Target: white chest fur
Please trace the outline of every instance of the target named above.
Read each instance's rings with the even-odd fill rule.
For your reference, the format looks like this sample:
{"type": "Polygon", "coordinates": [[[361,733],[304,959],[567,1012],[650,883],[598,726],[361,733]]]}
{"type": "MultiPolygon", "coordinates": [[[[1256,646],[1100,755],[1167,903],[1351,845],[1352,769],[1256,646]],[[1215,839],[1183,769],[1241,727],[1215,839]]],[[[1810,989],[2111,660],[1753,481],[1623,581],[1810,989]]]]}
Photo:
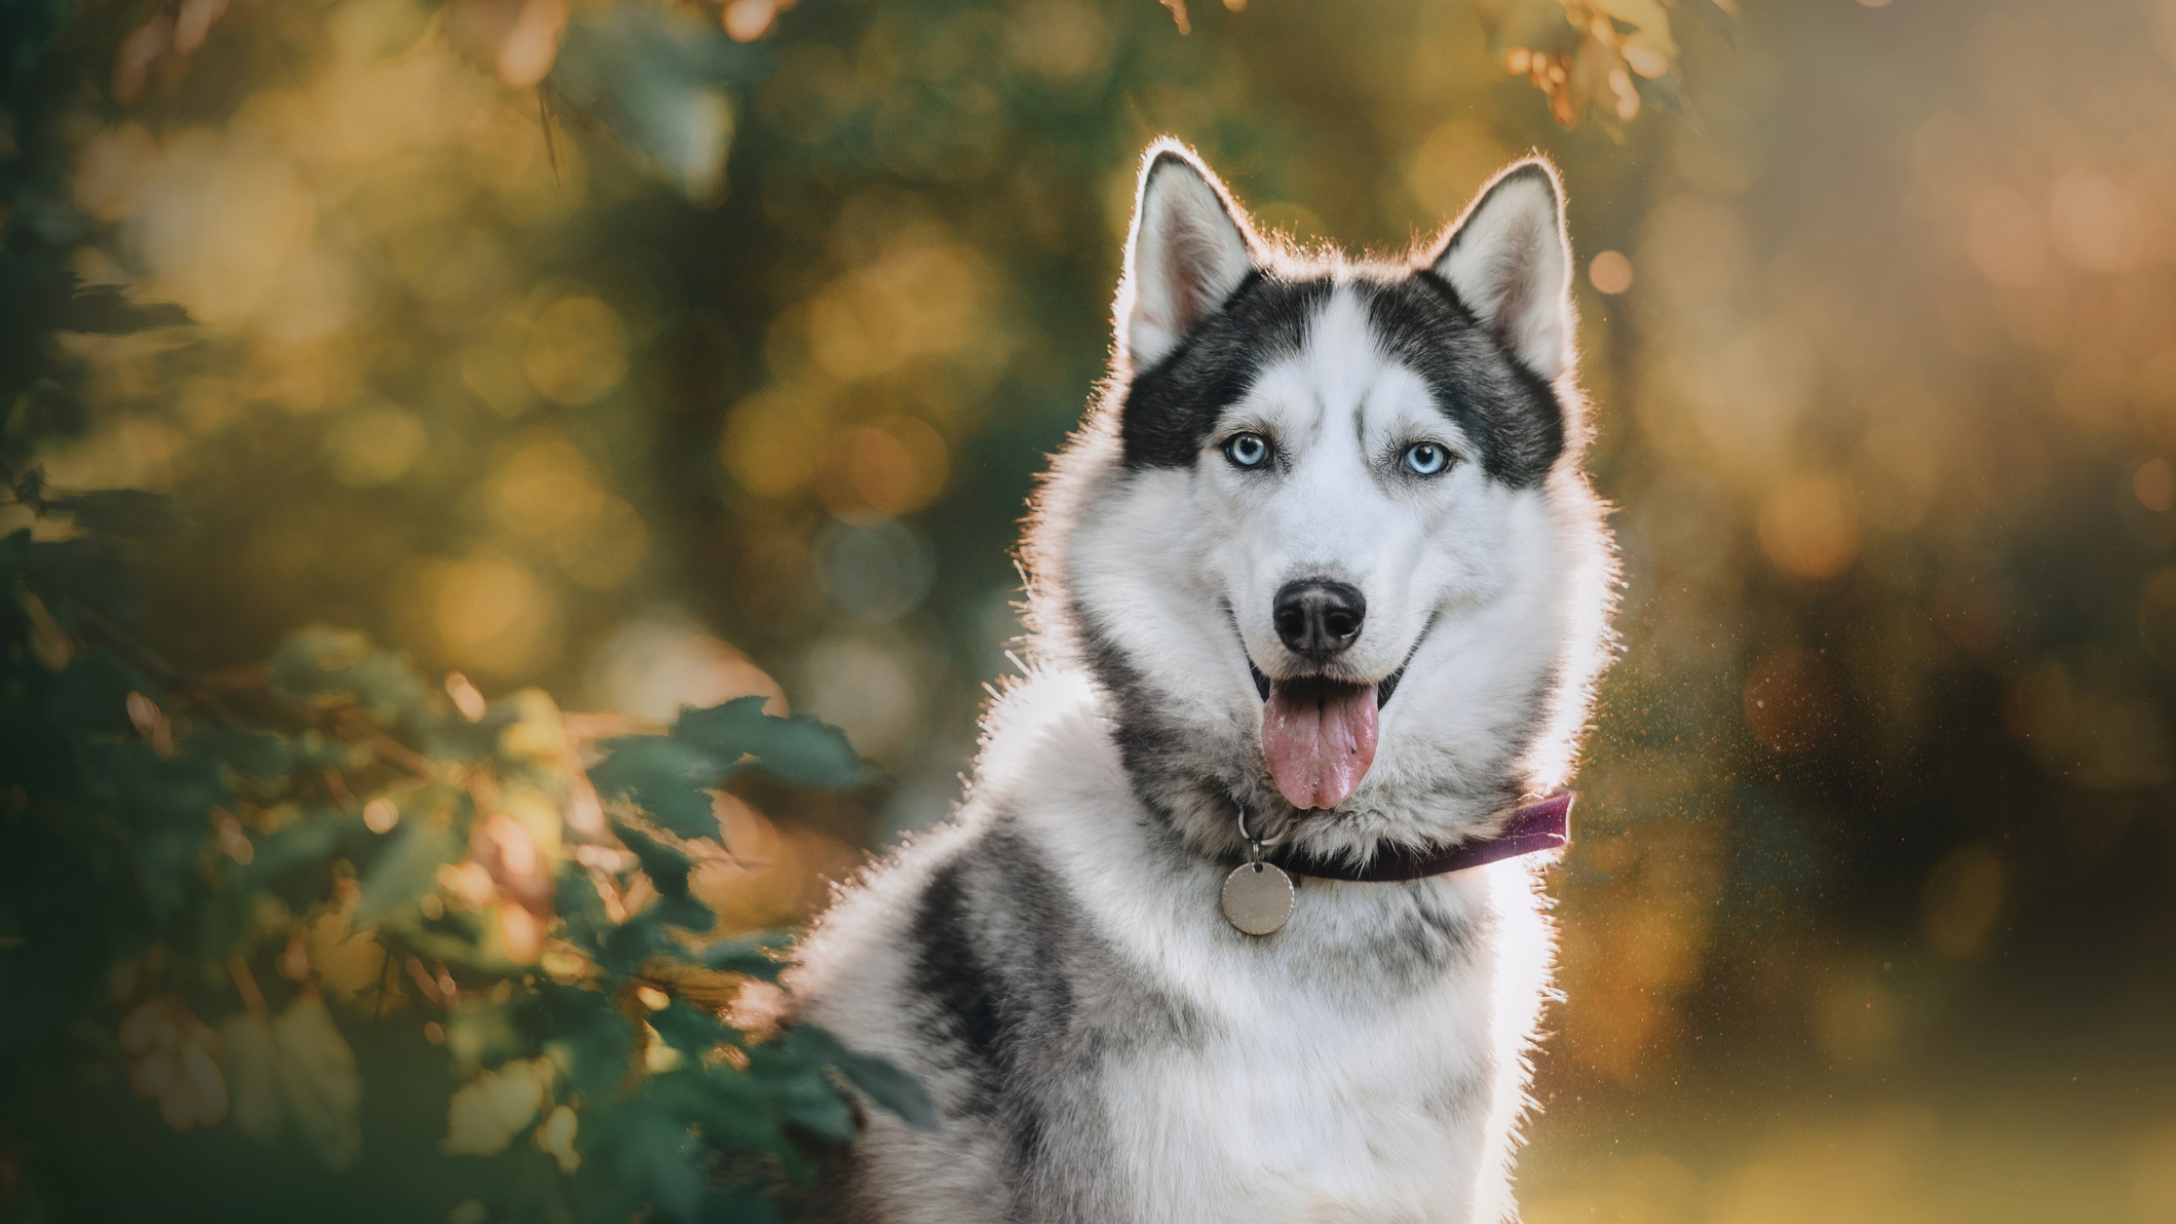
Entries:
{"type": "Polygon", "coordinates": [[[1131,1176],[1139,1220],[1175,1224],[1180,1221],[1473,1221],[1487,1164],[1491,1068],[1476,1065],[1466,1040],[1477,1018],[1438,1011],[1451,1000],[1433,998],[1370,1016],[1366,1006],[1332,1007],[1304,999],[1190,1049],[1162,1049],[1108,1069],[1105,1102],[1117,1151],[1131,1176]]]}
{"type": "Polygon", "coordinates": [[[1218,907],[1219,868],[1205,865],[1197,886],[1143,886],[1157,874],[1150,848],[1124,834],[1131,796],[1097,778],[1092,756],[1039,772],[1041,801],[1016,809],[1033,840],[1044,846],[1093,929],[1142,976],[1199,1019],[1197,1040],[1145,1047],[1104,1067],[1102,1093],[1121,1179],[1129,1184],[1137,1220],[1167,1224],[1349,1221],[1490,1224],[1511,1214],[1508,1173],[1514,1125],[1525,1097],[1524,1061],[1546,989],[1550,947],[1536,873],[1529,863],[1504,862],[1410,885],[1302,881],[1290,923],[1274,935],[1250,938],[1231,929],[1218,907]],[[1455,948],[1427,962],[1385,942],[1423,907],[1458,934],[1455,948]]]}

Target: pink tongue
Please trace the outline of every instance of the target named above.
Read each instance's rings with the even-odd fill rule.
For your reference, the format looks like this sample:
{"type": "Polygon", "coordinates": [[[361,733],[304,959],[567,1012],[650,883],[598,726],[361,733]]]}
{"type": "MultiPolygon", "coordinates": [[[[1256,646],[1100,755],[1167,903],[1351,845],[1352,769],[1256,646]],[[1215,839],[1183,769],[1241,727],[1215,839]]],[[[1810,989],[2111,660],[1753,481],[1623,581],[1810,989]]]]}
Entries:
{"type": "Polygon", "coordinates": [[[1374,687],[1312,679],[1274,682],[1264,715],[1263,744],[1269,766],[1283,796],[1300,810],[1333,808],[1351,796],[1370,767],[1377,747],[1377,710],[1374,687]]]}

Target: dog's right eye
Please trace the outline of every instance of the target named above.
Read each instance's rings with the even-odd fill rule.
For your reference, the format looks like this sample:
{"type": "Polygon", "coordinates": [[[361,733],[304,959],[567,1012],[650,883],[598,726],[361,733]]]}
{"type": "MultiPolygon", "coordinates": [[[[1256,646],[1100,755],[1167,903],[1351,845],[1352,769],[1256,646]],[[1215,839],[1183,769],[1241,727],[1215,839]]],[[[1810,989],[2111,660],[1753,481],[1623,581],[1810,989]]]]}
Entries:
{"type": "Polygon", "coordinates": [[[1267,463],[1271,452],[1269,442],[1261,435],[1251,432],[1244,432],[1234,436],[1224,444],[1223,451],[1228,460],[1236,466],[1245,469],[1259,468],[1267,463]]]}

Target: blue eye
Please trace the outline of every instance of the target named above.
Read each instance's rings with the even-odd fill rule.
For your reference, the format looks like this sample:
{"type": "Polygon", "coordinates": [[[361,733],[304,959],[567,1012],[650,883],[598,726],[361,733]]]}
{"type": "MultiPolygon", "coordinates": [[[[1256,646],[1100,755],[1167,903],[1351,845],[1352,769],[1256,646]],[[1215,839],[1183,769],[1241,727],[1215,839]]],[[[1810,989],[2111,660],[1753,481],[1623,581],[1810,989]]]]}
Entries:
{"type": "Polygon", "coordinates": [[[1451,458],[1449,450],[1437,442],[1420,442],[1411,446],[1403,453],[1403,465],[1413,474],[1424,477],[1432,477],[1440,474],[1448,468],[1451,458]]]}
{"type": "Polygon", "coordinates": [[[1224,444],[1223,451],[1228,460],[1234,465],[1243,469],[1259,468],[1268,462],[1271,452],[1270,444],[1263,436],[1251,432],[1244,432],[1234,436],[1224,444]]]}

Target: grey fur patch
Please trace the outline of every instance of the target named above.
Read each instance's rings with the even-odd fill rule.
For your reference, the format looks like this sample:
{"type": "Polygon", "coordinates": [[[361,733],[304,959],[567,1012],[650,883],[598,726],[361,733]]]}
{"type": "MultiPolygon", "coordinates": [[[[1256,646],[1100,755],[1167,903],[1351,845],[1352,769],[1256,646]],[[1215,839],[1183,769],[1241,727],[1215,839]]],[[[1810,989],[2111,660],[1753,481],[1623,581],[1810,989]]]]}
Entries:
{"type": "MultiPolygon", "coordinates": [[[[983,1152],[996,1161],[989,1183],[1005,1188],[1004,1220],[1090,1223],[1118,1219],[1116,1206],[1097,1197],[1108,1192],[1108,1122],[1100,1102],[1101,1070],[1109,1061],[1157,1043],[1198,1044],[1206,1025],[1190,1008],[1134,976],[1091,931],[1058,875],[1000,813],[990,831],[933,874],[915,902],[907,947],[915,1026],[924,1040],[928,1078],[936,1085],[946,1145],[963,1153],[983,1152]]],[[[883,1219],[886,1188],[859,1178],[851,1196],[868,1219],[883,1219]]]]}
{"type": "Polygon", "coordinates": [[[1488,1092],[1496,1070],[1493,1066],[1486,1066],[1467,1074],[1449,1076],[1422,1097],[1422,1110],[1430,1116],[1448,1123],[1486,1110],[1488,1092]]]}

